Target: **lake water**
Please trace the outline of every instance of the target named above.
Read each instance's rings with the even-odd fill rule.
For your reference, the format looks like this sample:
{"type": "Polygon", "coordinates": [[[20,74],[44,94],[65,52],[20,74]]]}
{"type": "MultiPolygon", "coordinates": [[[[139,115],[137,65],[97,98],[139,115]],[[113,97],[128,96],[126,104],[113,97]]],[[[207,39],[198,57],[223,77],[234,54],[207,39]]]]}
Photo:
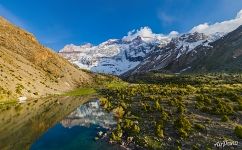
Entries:
{"type": "Polygon", "coordinates": [[[104,150],[122,149],[117,145],[112,145],[103,140],[95,140],[95,137],[97,137],[97,133],[101,131],[102,133],[106,133],[110,127],[115,127],[116,121],[113,115],[104,111],[103,109],[99,107],[99,103],[96,99],[82,105],[69,115],[62,120],[62,121],[58,123],[53,127],[49,129],[36,141],[31,145],[31,150],[100,150],[104,150]]]}

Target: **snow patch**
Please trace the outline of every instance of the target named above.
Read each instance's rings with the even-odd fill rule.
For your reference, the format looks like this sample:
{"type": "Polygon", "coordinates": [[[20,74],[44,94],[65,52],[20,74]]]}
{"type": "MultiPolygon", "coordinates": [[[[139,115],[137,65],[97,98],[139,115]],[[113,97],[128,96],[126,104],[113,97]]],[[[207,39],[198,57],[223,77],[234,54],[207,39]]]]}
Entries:
{"type": "Polygon", "coordinates": [[[183,69],[178,73],[181,73],[187,71],[189,69],[191,69],[190,65],[189,67],[183,69]]]}
{"type": "Polygon", "coordinates": [[[240,10],[237,14],[236,19],[242,18],[242,10],[240,10]]]}
{"type": "Polygon", "coordinates": [[[242,10],[240,10],[237,14],[237,16],[233,19],[221,22],[218,22],[214,24],[210,24],[206,23],[202,24],[199,25],[194,27],[190,32],[196,32],[203,33],[207,35],[212,35],[218,33],[224,35],[234,30],[240,26],[241,24],[242,26],[242,10]]]}

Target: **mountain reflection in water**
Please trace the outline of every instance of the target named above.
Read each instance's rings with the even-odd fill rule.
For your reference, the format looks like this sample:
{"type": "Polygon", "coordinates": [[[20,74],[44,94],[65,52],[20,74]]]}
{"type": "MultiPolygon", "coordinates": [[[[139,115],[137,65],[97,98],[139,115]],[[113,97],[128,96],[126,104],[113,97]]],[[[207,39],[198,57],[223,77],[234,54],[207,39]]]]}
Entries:
{"type": "Polygon", "coordinates": [[[115,144],[110,144],[105,140],[93,140],[98,134],[96,133],[100,132],[104,133],[108,131],[112,127],[116,125],[116,121],[112,113],[108,113],[99,106],[99,101],[95,99],[88,102],[80,106],[76,110],[66,117],[61,121],[51,128],[45,133],[34,143],[32,145],[30,149],[33,150],[68,150],[72,149],[74,150],[78,149],[85,150],[103,150],[101,149],[110,150],[120,150],[125,149],[115,144]]]}
{"type": "Polygon", "coordinates": [[[99,102],[98,100],[94,100],[82,105],[73,112],[63,120],[62,119],[61,124],[65,127],[71,128],[71,127],[75,126],[79,126],[90,127],[91,124],[96,125],[107,129],[115,125],[116,123],[116,121],[112,113],[109,113],[105,111],[100,107],[99,102]]]}

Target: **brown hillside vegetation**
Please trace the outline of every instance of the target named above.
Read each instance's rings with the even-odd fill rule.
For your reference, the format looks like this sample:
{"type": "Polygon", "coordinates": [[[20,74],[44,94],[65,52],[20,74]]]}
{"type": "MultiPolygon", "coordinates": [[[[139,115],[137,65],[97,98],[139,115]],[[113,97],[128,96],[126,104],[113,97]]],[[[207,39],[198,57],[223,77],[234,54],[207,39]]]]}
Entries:
{"type": "Polygon", "coordinates": [[[13,25],[4,19],[5,18],[0,17],[0,101],[23,95],[23,96],[32,97],[44,96],[48,94],[54,94],[63,92],[74,88],[82,85],[91,81],[91,77],[86,73],[76,68],[67,61],[59,56],[51,50],[41,45],[36,39],[33,35],[13,25]]]}

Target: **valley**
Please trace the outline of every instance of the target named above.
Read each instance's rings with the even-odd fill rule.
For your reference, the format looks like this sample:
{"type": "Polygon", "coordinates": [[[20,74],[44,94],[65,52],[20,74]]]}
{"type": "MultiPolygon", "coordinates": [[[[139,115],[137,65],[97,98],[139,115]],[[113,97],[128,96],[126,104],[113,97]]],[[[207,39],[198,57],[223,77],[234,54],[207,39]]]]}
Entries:
{"type": "MultiPolygon", "coordinates": [[[[28,101],[23,104],[2,105],[7,107],[1,107],[1,131],[4,131],[0,141],[4,141],[5,145],[0,146],[6,149],[26,147],[29,150],[31,143],[64,117],[70,113],[78,106],[94,98],[99,98],[102,108],[114,115],[118,123],[116,127],[112,128],[108,132],[106,139],[112,143],[119,144],[134,149],[214,149],[217,142],[232,141],[242,142],[241,138],[242,102],[241,96],[242,86],[242,78],[241,74],[197,74],[178,75],[153,73],[130,76],[123,81],[117,78],[109,76],[97,76],[97,82],[90,87],[81,88],[59,95],[28,101]],[[32,131],[27,133],[23,130],[29,130],[30,127],[32,131]],[[18,140],[21,136],[22,140],[18,140]]],[[[234,149],[240,149],[242,145],[234,145],[234,149]]]]}
{"type": "Polygon", "coordinates": [[[160,150],[191,150],[234,149],[242,149],[242,9],[235,18],[209,25],[203,24],[196,26],[186,33],[180,33],[173,31],[167,34],[156,34],[148,27],[142,27],[138,30],[133,30],[121,38],[117,39],[111,39],[96,45],[86,43],[79,46],[70,43],[57,52],[45,47],[36,39],[34,35],[14,25],[0,16],[0,150],[23,150],[28,149],[35,150],[80,149],[84,147],[89,150],[104,149],[124,149],[145,150],[149,149],[160,150]]]}

